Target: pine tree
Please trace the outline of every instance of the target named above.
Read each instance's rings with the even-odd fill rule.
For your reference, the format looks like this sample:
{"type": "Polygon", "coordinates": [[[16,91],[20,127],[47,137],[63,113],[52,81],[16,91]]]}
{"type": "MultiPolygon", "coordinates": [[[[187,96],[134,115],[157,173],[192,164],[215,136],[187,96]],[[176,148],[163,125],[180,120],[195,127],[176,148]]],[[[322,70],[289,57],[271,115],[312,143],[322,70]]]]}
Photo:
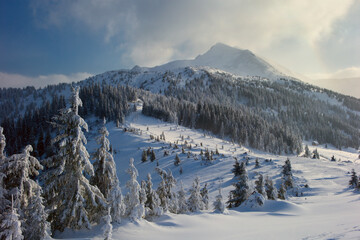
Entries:
{"type": "Polygon", "coordinates": [[[146,162],[147,160],[147,152],[144,150],[143,149],[141,160],[142,162],[146,162]]]}
{"type": "Polygon", "coordinates": [[[236,177],[240,176],[241,173],[240,164],[236,158],[235,163],[233,166],[232,172],[234,175],[234,177],[236,177]]]}
{"type": "Polygon", "coordinates": [[[151,162],[155,161],[156,160],[156,156],[154,150],[152,150],[151,153],[150,158],[151,162]]]}
{"type": "Polygon", "coordinates": [[[200,181],[199,177],[196,177],[193,183],[193,185],[191,189],[189,190],[190,194],[188,201],[188,207],[190,212],[196,212],[204,209],[205,206],[204,205],[200,191],[200,181]]]}
{"type": "Polygon", "coordinates": [[[238,178],[237,176],[238,180],[239,181],[234,184],[233,184],[235,188],[234,190],[230,191],[229,199],[227,203],[228,204],[228,208],[237,207],[239,206],[249,197],[250,193],[250,188],[248,182],[248,175],[246,169],[245,163],[243,162],[242,161],[239,167],[238,178]]]}
{"type": "Polygon", "coordinates": [[[294,187],[293,186],[293,179],[291,163],[289,159],[287,159],[284,164],[283,169],[282,171],[284,184],[286,189],[294,187]]]}
{"type": "Polygon", "coordinates": [[[92,157],[95,159],[94,166],[94,175],[91,179],[90,183],[95,186],[97,186],[106,199],[111,210],[112,221],[119,223],[121,222],[121,216],[124,215],[125,208],[117,174],[116,169],[116,165],[114,161],[113,156],[110,151],[110,142],[108,139],[109,133],[105,125],[106,121],[104,118],[103,127],[98,131],[99,135],[96,140],[100,146],[92,157]]]}
{"type": "Polygon", "coordinates": [[[134,165],[134,160],[132,157],[130,160],[129,168],[126,172],[130,175],[130,179],[126,184],[126,185],[129,191],[128,192],[125,198],[126,211],[126,215],[130,217],[131,220],[136,221],[144,217],[145,215],[145,206],[140,202],[140,198],[139,194],[140,190],[140,186],[137,180],[138,174],[138,172],[134,165]]]}
{"type": "Polygon", "coordinates": [[[105,225],[104,224],[103,229],[104,233],[103,234],[104,240],[112,240],[112,228],[113,228],[111,223],[112,221],[111,214],[111,210],[109,207],[108,212],[108,214],[104,217],[105,225]]]}
{"type": "Polygon", "coordinates": [[[252,208],[257,208],[262,206],[265,202],[265,197],[261,194],[256,191],[254,191],[248,198],[244,203],[245,206],[252,208]]]}
{"type": "Polygon", "coordinates": [[[6,145],[6,139],[4,134],[3,133],[3,129],[0,125],[0,161],[4,159],[5,158],[5,154],[4,152],[6,145]]]}
{"type": "Polygon", "coordinates": [[[267,197],[267,199],[272,200],[276,200],[277,196],[277,191],[273,184],[272,178],[271,180],[269,177],[266,177],[265,180],[265,189],[267,197]]]}
{"type": "Polygon", "coordinates": [[[4,189],[7,189],[8,193],[15,197],[14,201],[15,205],[14,207],[18,210],[22,224],[22,233],[26,239],[42,239],[48,232],[46,228],[47,224],[46,220],[47,216],[44,210],[44,207],[42,203],[42,199],[40,196],[41,188],[38,183],[31,178],[36,176],[40,173],[37,171],[43,169],[38,160],[30,155],[33,149],[31,145],[27,145],[21,154],[15,154],[2,160],[0,172],[4,173],[3,182],[4,189]],[[37,231],[37,235],[31,237],[34,231],[37,231]],[[34,220],[29,222],[30,218],[34,220]]]}
{"type": "Polygon", "coordinates": [[[265,197],[267,196],[264,185],[264,179],[262,174],[259,174],[259,176],[257,180],[255,182],[255,189],[257,192],[265,197]]]}
{"type": "Polygon", "coordinates": [[[13,205],[13,199],[11,205],[11,206],[6,212],[2,212],[2,220],[0,226],[0,239],[9,240],[23,240],[24,238],[21,227],[21,222],[19,219],[19,215],[13,205]]]}
{"type": "Polygon", "coordinates": [[[284,200],[285,200],[286,196],[286,188],[284,182],[283,183],[282,182],[278,191],[278,198],[284,200]]]}
{"type": "Polygon", "coordinates": [[[35,189],[35,194],[31,196],[29,200],[29,204],[25,210],[27,218],[26,217],[25,225],[29,228],[28,232],[26,236],[27,239],[32,239],[36,240],[49,239],[51,234],[51,228],[50,223],[46,220],[48,216],[43,205],[43,199],[41,196],[41,191],[40,187],[35,189]]]}
{"type": "Polygon", "coordinates": [[[176,214],[178,211],[178,202],[176,194],[173,190],[176,185],[176,179],[174,178],[172,173],[170,169],[166,175],[166,194],[168,201],[168,203],[169,211],[176,214]]]}
{"type": "Polygon", "coordinates": [[[359,179],[354,169],[352,169],[351,176],[351,180],[350,178],[349,184],[350,188],[354,188],[355,189],[359,188],[359,179]]]}
{"type": "Polygon", "coordinates": [[[160,216],[163,212],[162,208],[160,206],[160,201],[156,193],[153,189],[153,185],[151,177],[151,176],[150,172],[147,177],[146,185],[145,189],[147,198],[145,203],[146,213],[146,217],[160,216]]]}
{"type": "Polygon", "coordinates": [[[89,160],[89,155],[84,144],[88,143],[82,130],[84,128],[87,132],[88,127],[85,121],[78,114],[78,109],[82,104],[79,94],[79,88],[72,88],[71,107],[67,109],[62,109],[59,115],[53,118],[53,126],[58,129],[59,134],[53,141],[57,142],[59,147],[56,155],[44,161],[49,169],[44,178],[45,187],[44,192],[47,205],[50,210],[49,215],[49,219],[52,224],[52,229],[62,231],[66,228],[79,229],[86,227],[91,229],[91,223],[100,221],[106,210],[106,202],[104,197],[98,187],[91,185],[85,175],[90,176],[94,175],[93,167],[89,160]]]}
{"type": "Polygon", "coordinates": [[[305,157],[309,158],[311,155],[308,145],[305,146],[305,150],[304,157],[305,157]]]}
{"type": "Polygon", "coordinates": [[[179,166],[181,162],[180,158],[179,157],[177,153],[175,159],[174,164],[175,166],[179,166]]]}
{"type": "Polygon", "coordinates": [[[259,160],[260,159],[256,158],[255,163],[255,168],[259,168],[260,167],[259,160]]]}
{"type": "Polygon", "coordinates": [[[184,214],[188,212],[188,208],[186,200],[186,194],[183,187],[183,183],[181,181],[180,183],[180,189],[177,194],[178,204],[178,213],[180,214],[184,214]]]}
{"type": "Polygon", "coordinates": [[[204,186],[201,190],[200,193],[202,197],[202,200],[204,204],[204,210],[208,210],[209,208],[209,198],[208,193],[207,184],[206,182],[204,186]]]}
{"type": "Polygon", "coordinates": [[[223,201],[222,191],[220,187],[219,189],[219,193],[216,197],[216,199],[213,204],[214,208],[215,211],[217,212],[224,213],[226,209],[226,207],[223,201]]]}

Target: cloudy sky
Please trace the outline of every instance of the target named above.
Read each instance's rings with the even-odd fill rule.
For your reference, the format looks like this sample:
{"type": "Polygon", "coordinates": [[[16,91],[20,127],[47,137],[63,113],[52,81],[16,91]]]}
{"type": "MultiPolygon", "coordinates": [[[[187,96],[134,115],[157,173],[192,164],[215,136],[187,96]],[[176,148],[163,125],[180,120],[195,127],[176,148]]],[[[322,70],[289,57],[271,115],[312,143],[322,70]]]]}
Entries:
{"type": "Polygon", "coordinates": [[[153,66],[177,59],[190,59],[206,51],[217,42],[222,42],[231,46],[248,49],[289,69],[313,79],[336,78],[360,78],[360,1],[356,0],[135,0],[64,0],[60,1],[42,0],[0,0],[0,87],[33,83],[38,86],[59,81],[76,81],[104,71],[132,67],[136,64],[142,66],[153,66]]]}

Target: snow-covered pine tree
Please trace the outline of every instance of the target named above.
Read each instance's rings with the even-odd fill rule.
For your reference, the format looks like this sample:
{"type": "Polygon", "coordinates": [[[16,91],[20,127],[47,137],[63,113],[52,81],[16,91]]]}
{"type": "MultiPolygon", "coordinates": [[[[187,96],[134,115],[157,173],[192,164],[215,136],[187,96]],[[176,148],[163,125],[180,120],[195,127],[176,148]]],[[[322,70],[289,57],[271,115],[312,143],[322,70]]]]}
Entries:
{"type": "Polygon", "coordinates": [[[240,164],[236,158],[235,160],[235,164],[233,166],[232,172],[234,175],[234,177],[238,177],[241,173],[240,164]]]}
{"type": "Polygon", "coordinates": [[[208,210],[209,208],[209,198],[208,193],[207,184],[206,182],[204,186],[201,190],[200,193],[202,197],[202,200],[204,204],[204,210],[208,210]]]}
{"type": "Polygon", "coordinates": [[[129,190],[125,198],[126,214],[126,215],[130,217],[131,220],[135,221],[139,220],[145,216],[145,208],[144,204],[141,204],[139,194],[141,189],[139,184],[137,180],[138,175],[138,171],[134,165],[134,159],[130,157],[129,169],[128,167],[127,172],[130,176],[130,180],[126,183],[126,186],[129,190]]]}
{"type": "Polygon", "coordinates": [[[349,187],[352,188],[356,189],[359,188],[359,179],[354,169],[352,169],[351,176],[351,178],[349,182],[349,187]]]}
{"type": "Polygon", "coordinates": [[[163,212],[162,208],[160,206],[160,201],[157,195],[157,194],[153,189],[153,185],[150,172],[148,173],[145,190],[146,190],[146,196],[147,198],[145,203],[146,213],[146,217],[160,216],[163,212]]]}
{"type": "Polygon", "coordinates": [[[156,156],[154,150],[152,150],[150,156],[150,161],[152,162],[156,160],[156,156]]]}
{"type": "Polygon", "coordinates": [[[228,208],[237,207],[239,206],[249,197],[250,193],[250,189],[248,181],[248,175],[246,169],[245,163],[243,162],[242,161],[239,167],[238,180],[237,182],[233,184],[235,188],[234,190],[230,191],[229,198],[227,202],[228,206],[228,208]]]}
{"type": "Polygon", "coordinates": [[[219,193],[216,197],[214,202],[213,203],[214,208],[215,212],[217,212],[224,213],[226,209],[226,207],[223,201],[222,191],[220,187],[219,189],[219,193]]]}
{"type": "Polygon", "coordinates": [[[256,208],[260,207],[265,203],[265,199],[264,196],[256,191],[253,191],[253,192],[244,203],[245,206],[252,208],[256,208]]]}
{"type": "Polygon", "coordinates": [[[21,154],[15,154],[7,158],[3,158],[0,171],[4,174],[3,183],[5,189],[7,189],[8,195],[14,196],[14,207],[18,210],[21,222],[22,222],[22,233],[26,239],[42,239],[48,235],[48,228],[47,230],[48,223],[46,222],[47,216],[44,210],[40,193],[37,196],[37,192],[41,192],[41,186],[31,178],[36,176],[40,173],[37,171],[43,169],[38,160],[30,155],[33,149],[31,145],[27,145],[21,154]],[[38,235],[32,237],[33,231],[37,231],[38,235]],[[33,221],[29,222],[31,218],[33,221]]]}
{"type": "Polygon", "coordinates": [[[308,157],[307,158],[311,157],[311,153],[307,144],[305,147],[305,150],[304,157],[308,157]]]}
{"type": "Polygon", "coordinates": [[[283,176],[283,181],[286,189],[294,187],[293,186],[293,179],[291,163],[289,159],[287,159],[284,164],[282,172],[283,176]]]}
{"type": "Polygon", "coordinates": [[[26,239],[42,240],[43,239],[50,239],[51,232],[51,228],[50,223],[46,220],[48,216],[43,205],[43,199],[41,195],[41,188],[34,188],[35,193],[30,197],[28,206],[25,210],[27,217],[25,221],[25,225],[30,229],[27,232],[26,239]]]}
{"type": "Polygon", "coordinates": [[[259,168],[260,166],[259,160],[260,159],[256,158],[255,163],[255,168],[259,168]]]}
{"type": "Polygon", "coordinates": [[[99,222],[105,214],[107,205],[104,197],[98,187],[91,185],[85,175],[93,176],[94,172],[93,167],[89,160],[89,155],[84,144],[88,143],[82,129],[87,131],[88,127],[85,121],[78,114],[78,109],[82,104],[79,94],[79,88],[72,87],[71,107],[67,109],[62,109],[59,114],[53,118],[53,126],[58,129],[59,135],[54,139],[54,143],[58,143],[59,148],[56,155],[46,160],[45,163],[49,169],[44,178],[44,194],[49,211],[49,219],[52,225],[52,229],[62,231],[66,228],[78,229],[85,228],[91,228],[91,222],[99,222]]]}
{"type": "Polygon", "coordinates": [[[284,182],[282,182],[278,191],[278,198],[284,200],[285,200],[286,196],[286,188],[284,182]]]}
{"type": "Polygon", "coordinates": [[[147,160],[147,152],[144,150],[143,149],[141,160],[142,162],[146,162],[147,160]]]}
{"type": "Polygon", "coordinates": [[[160,202],[160,207],[164,210],[162,211],[166,212],[170,209],[168,209],[169,202],[168,204],[167,191],[166,174],[160,174],[159,172],[159,174],[161,178],[161,182],[160,182],[156,191],[157,194],[159,198],[160,202]]]}
{"type": "Polygon", "coordinates": [[[184,214],[188,212],[188,208],[186,200],[186,193],[184,189],[182,181],[180,183],[180,189],[177,194],[178,204],[178,213],[180,214],[184,214]]]}
{"type": "Polygon", "coordinates": [[[97,186],[106,199],[111,210],[111,216],[113,221],[119,223],[121,222],[121,217],[124,213],[124,208],[123,198],[117,175],[116,169],[116,165],[114,161],[113,156],[110,151],[110,142],[108,139],[109,133],[105,125],[106,121],[104,117],[102,128],[98,131],[99,135],[96,140],[100,146],[94,154],[92,159],[95,159],[94,166],[94,174],[91,179],[90,182],[92,185],[97,186]]]}
{"type": "Polygon", "coordinates": [[[188,208],[190,212],[196,212],[204,209],[205,206],[204,205],[200,191],[200,181],[199,177],[196,177],[193,183],[192,187],[189,191],[190,195],[188,201],[188,208]]]}
{"type": "Polygon", "coordinates": [[[176,193],[173,190],[176,185],[176,179],[174,178],[171,170],[169,170],[166,175],[166,193],[168,201],[168,207],[170,212],[176,214],[178,211],[178,201],[176,193]]]}
{"type": "Polygon", "coordinates": [[[4,134],[3,133],[3,129],[0,125],[0,161],[4,159],[5,158],[5,154],[4,152],[6,144],[6,139],[4,134]]]}
{"type": "Polygon", "coordinates": [[[21,222],[19,218],[19,215],[14,207],[13,201],[12,199],[10,208],[6,209],[8,210],[4,212],[2,212],[2,220],[0,226],[0,239],[9,240],[23,240],[24,238],[21,227],[21,222]]]}
{"type": "Polygon", "coordinates": [[[255,182],[255,189],[258,193],[262,195],[266,198],[267,195],[265,190],[264,183],[264,179],[262,174],[259,174],[259,176],[257,180],[255,182]]]}
{"type": "Polygon", "coordinates": [[[102,229],[103,229],[104,233],[103,234],[104,240],[112,240],[112,228],[113,228],[111,223],[112,221],[111,214],[111,210],[109,207],[108,212],[108,213],[104,218],[105,224],[102,229]]]}
{"type": "Polygon", "coordinates": [[[272,200],[276,200],[277,196],[277,190],[274,186],[272,179],[271,179],[267,176],[265,179],[265,189],[267,197],[267,199],[272,200]]]}
{"type": "Polygon", "coordinates": [[[179,158],[178,154],[176,154],[174,164],[175,166],[179,166],[181,162],[180,158],[179,158]]]}

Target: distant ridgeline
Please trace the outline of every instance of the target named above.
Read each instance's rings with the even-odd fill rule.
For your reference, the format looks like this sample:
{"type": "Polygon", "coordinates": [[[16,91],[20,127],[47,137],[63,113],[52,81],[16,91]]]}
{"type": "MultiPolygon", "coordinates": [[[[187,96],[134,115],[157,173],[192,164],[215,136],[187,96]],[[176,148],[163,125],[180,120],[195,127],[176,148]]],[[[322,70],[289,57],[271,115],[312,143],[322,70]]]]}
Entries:
{"type": "MultiPolygon", "coordinates": [[[[109,72],[92,77],[79,83],[81,87],[80,96],[84,106],[79,108],[79,115],[85,118],[90,116],[105,117],[110,121],[123,122],[125,116],[134,110],[131,103],[138,99],[143,101],[143,114],[188,127],[202,129],[244,145],[274,153],[300,153],[302,149],[302,140],[317,140],[320,144],[327,143],[339,147],[351,147],[358,148],[360,144],[360,100],[294,80],[281,79],[272,81],[258,77],[239,77],[222,72],[211,71],[206,68],[186,68],[174,71],[155,72],[126,70],[109,72]]],[[[64,108],[71,91],[68,83],[37,90],[33,88],[17,89],[0,89],[0,121],[7,139],[6,152],[10,154],[19,152],[28,144],[33,145],[37,158],[52,154],[51,141],[52,129],[49,123],[62,107],[64,108]]]]}

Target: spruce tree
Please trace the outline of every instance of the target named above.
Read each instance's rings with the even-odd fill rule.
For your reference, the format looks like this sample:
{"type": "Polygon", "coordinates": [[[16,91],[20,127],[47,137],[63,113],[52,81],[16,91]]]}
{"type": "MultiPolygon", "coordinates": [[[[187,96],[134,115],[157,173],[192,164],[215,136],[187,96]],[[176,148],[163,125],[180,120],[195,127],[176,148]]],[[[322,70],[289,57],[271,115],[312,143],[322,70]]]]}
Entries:
{"type": "Polygon", "coordinates": [[[278,198],[284,200],[285,200],[286,196],[286,188],[284,182],[282,182],[278,191],[278,198]]]}
{"type": "Polygon", "coordinates": [[[245,163],[243,162],[242,161],[239,167],[238,178],[237,176],[238,181],[237,182],[233,184],[235,188],[234,190],[230,191],[229,199],[227,202],[229,208],[241,206],[240,205],[249,197],[250,193],[250,188],[248,182],[248,175],[246,169],[245,163]]]}
{"type": "Polygon", "coordinates": [[[150,159],[151,163],[152,162],[156,160],[156,156],[154,150],[152,150],[151,152],[150,159]]]}
{"type": "Polygon", "coordinates": [[[284,184],[286,189],[294,187],[293,186],[293,179],[291,163],[289,159],[287,159],[284,164],[283,169],[282,171],[284,184]]]}
{"type": "Polygon", "coordinates": [[[113,156],[110,151],[110,142],[108,139],[109,133],[105,125],[107,121],[104,119],[102,128],[98,131],[99,135],[96,140],[99,145],[99,147],[93,156],[93,159],[95,159],[94,166],[94,174],[90,182],[92,185],[97,186],[106,199],[111,210],[112,221],[119,223],[121,222],[121,217],[124,213],[125,207],[123,202],[123,198],[117,175],[116,169],[116,165],[114,161],[113,156]]]}
{"type": "Polygon", "coordinates": [[[6,145],[6,139],[4,134],[3,133],[3,129],[0,125],[0,163],[5,157],[5,152],[4,152],[6,145]]]}
{"type": "Polygon", "coordinates": [[[53,141],[59,145],[56,155],[46,160],[45,163],[49,169],[44,178],[44,192],[49,210],[49,219],[52,225],[52,229],[62,231],[66,228],[78,229],[85,228],[91,228],[91,222],[99,222],[106,211],[106,202],[104,197],[98,187],[91,185],[85,175],[90,176],[94,175],[93,165],[89,162],[89,155],[84,144],[87,143],[83,130],[84,128],[87,132],[88,127],[85,121],[78,114],[78,109],[82,104],[79,94],[79,88],[72,87],[71,107],[67,109],[62,109],[59,114],[53,118],[53,126],[58,129],[59,134],[53,141]]]}
{"type": "Polygon", "coordinates": [[[11,207],[1,214],[2,216],[2,220],[0,226],[0,239],[9,240],[23,240],[24,238],[21,227],[21,222],[19,218],[19,215],[16,208],[14,208],[13,199],[11,202],[11,207]]]}
{"type": "Polygon", "coordinates": [[[160,216],[163,212],[162,208],[160,206],[160,201],[158,197],[156,192],[153,189],[153,185],[150,172],[148,173],[145,190],[146,192],[146,200],[145,204],[146,212],[146,217],[160,216]]]}
{"type": "Polygon", "coordinates": [[[48,224],[46,221],[47,215],[44,210],[44,208],[40,194],[41,192],[41,188],[38,183],[31,179],[39,174],[38,170],[43,169],[38,160],[30,155],[33,149],[31,145],[27,145],[21,154],[15,154],[2,160],[2,164],[0,166],[0,172],[4,173],[3,182],[4,188],[7,189],[8,197],[14,197],[14,208],[16,208],[20,216],[20,220],[22,223],[22,233],[26,239],[41,239],[48,235],[48,230],[47,228],[48,224]],[[35,230],[36,235],[32,235],[35,230]]]}
{"type": "Polygon", "coordinates": [[[180,182],[180,189],[177,194],[178,204],[178,213],[180,214],[184,214],[188,212],[188,208],[186,200],[186,193],[183,187],[183,183],[181,182],[180,182]]]}
{"type": "Polygon", "coordinates": [[[241,173],[240,164],[236,158],[235,163],[233,166],[232,172],[234,175],[234,177],[238,177],[241,173]]]}
{"type": "Polygon", "coordinates": [[[259,176],[257,180],[255,182],[255,189],[257,192],[265,197],[267,196],[264,185],[264,179],[262,174],[259,174],[259,176]]]}
{"type": "Polygon", "coordinates": [[[215,199],[214,203],[213,201],[214,210],[217,212],[224,213],[226,209],[225,205],[223,201],[222,191],[220,187],[219,190],[219,192],[215,199]]]}
{"type": "Polygon", "coordinates": [[[351,176],[351,180],[350,178],[349,184],[350,188],[354,188],[355,189],[359,188],[359,179],[354,169],[352,169],[351,176]]]}
{"type": "Polygon", "coordinates": [[[304,157],[305,157],[309,158],[311,155],[308,145],[305,146],[305,150],[304,157]]]}
{"type": "Polygon", "coordinates": [[[134,160],[135,159],[131,158],[127,172],[130,176],[130,180],[126,183],[127,189],[128,187],[128,192],[125,198],[126,211],[126,215],[130,217],[131,220],[135,221],[139,220],[145,216],[145,205],[140,202],[140,198],[139,194],[141,189],[139,184],[137,180],[138,174],[138,172],[134,165],[134,160]]]}
{"type": "Polygon", "coordinates": [[[209,198],[208,193],[207,184],[206,182],[203,188],[202,188],[200,193],[202,197],[202,200],[204,204],[204,210],[208,210],[209,208],[209,198]]]}
{"type": "Polygon", "coordinates": [[[174,164],[175,166],[179,166],[181,162],[180,158],[179,158],[178,154],[176,154],[174,164]]]}
{"type": "Polygon", "coordinates": [[[265,179],[265,189],[267,197],[267,199],[272,200],[276,200],[277,196],[277,190],[274,186],[272,179],[271,179],[267,176],[265,179]]]}
{"type": "Polygon", "coordinates": [[[189,190],[190,194],[188,201],[188,207],[190,212],[196,212],[204,209],[205,206],[204,205],[200,191],[200,181],[199,177],[196,177],[194,181],[191,189],[189,190]]]}
{"type": "Polygon", "coordinates": [[[146,162],[147,160],[147,152],[144,150],[143,149],[141,160],[142,162],[146,162]]]}

